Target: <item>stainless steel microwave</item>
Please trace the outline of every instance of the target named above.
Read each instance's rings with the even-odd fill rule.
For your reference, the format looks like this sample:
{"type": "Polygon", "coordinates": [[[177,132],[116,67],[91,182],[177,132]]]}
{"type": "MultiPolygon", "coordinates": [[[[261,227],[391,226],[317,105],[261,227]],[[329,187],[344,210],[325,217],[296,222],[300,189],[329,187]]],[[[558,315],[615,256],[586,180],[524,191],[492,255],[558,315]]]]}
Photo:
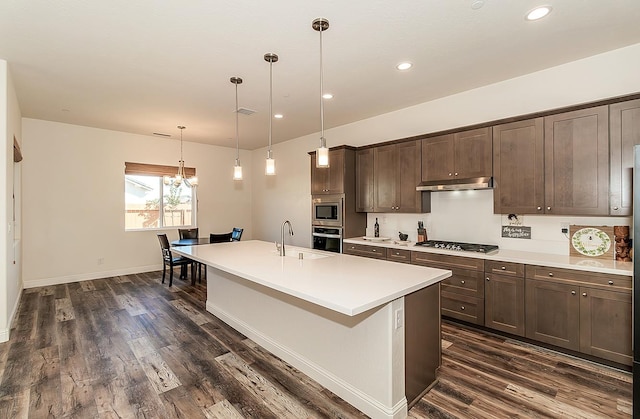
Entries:
{"type": "Polygon", "coordinates": [[[332,226],[341,227],[343,222],[343,199],[342,195],[325,195],[321,196],[316,196],[312,198],[312,224],[318,226],[332,226]]]}

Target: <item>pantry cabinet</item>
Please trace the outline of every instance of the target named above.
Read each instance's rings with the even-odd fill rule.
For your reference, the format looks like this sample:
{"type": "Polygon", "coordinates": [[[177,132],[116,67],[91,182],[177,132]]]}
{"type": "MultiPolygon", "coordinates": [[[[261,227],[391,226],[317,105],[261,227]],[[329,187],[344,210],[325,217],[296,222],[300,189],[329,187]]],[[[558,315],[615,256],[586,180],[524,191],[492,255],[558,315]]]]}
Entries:
{"type": "Polygon", "coordinates": [[[632,179],[633,157],[633,147],[640,144],[640,100],[633,100],[610,105],[610,162],[611,166],[610,177],[610,215],[628,216],[632,214],[632,179]]]}

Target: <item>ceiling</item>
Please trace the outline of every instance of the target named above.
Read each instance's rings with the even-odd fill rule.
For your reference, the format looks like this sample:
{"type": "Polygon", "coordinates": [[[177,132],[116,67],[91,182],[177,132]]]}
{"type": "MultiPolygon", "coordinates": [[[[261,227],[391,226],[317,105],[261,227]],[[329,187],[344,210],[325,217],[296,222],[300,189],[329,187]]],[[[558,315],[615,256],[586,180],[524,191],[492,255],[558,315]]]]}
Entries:
{"type": "Polygon", "coordinates": [[[233,76],[243,77],[244,83],[238,86],[239,106],[257,111],[251,116],[239,115],[240,148],[253,150],[267,145],[269,120],[269,64],[262,57],[270,51],[279,55],[279,61],[273,64],[273,110],[285,118],[273,121],[273,143],[320,132],[319,35],[310,25],[315,18],[325,17],[331,25],[323,34],[324,86],[335,98],[325,101],[325,129],[330,128],[640,42],[640,0],[548,0],[544,1],[474,0],[275,0],[271,1],[169,0],[3,0],[0,5],[0,57],[9,63],[23,117],[34,118],[147,135],[163,133],[179,138],[178,124],[187,126],[183,140],[235,147],[235,86],[228,80],[233,76]],[[524,19],[525,12],[542,3],[554,6],[551,15],[532,23],[524,19]],[[411,70],[400,72],[394,66],[405,59],[415,64],[411,70]],[[471,6],[475,1],[483,5],[476,10],[471,6]]]}

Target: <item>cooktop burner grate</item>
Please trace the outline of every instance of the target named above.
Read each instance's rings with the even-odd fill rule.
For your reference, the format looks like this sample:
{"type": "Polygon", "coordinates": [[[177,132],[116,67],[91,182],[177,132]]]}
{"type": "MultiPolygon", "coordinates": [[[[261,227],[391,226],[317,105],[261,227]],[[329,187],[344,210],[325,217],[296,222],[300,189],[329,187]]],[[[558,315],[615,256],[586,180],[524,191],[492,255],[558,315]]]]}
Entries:
{"type": "Polygon", "coordinates": [[[419,242],[414,245],[419,246],[438,248],[446,250],[464,251],[484,253],[487,254],[495,252],[500,248],[496,245],[479,244],[473,243],[455,242],[435,240],[428,240],[423,242],[419,242]]]}

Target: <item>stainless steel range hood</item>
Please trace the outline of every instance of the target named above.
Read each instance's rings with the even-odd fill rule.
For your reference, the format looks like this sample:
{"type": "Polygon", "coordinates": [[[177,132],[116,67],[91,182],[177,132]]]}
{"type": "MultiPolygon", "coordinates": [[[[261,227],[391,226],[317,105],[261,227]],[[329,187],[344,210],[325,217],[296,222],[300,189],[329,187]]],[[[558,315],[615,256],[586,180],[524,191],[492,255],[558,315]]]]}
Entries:
{"type": "Polygon", "coordinates": [[[478,178],[456,179],[444,181],[433,181],[420,183],[416,188],[417,191],[449,191],[462,190],[485,189],[493,188],[493,182],[492,177],[480,177],[478,178]]]}

